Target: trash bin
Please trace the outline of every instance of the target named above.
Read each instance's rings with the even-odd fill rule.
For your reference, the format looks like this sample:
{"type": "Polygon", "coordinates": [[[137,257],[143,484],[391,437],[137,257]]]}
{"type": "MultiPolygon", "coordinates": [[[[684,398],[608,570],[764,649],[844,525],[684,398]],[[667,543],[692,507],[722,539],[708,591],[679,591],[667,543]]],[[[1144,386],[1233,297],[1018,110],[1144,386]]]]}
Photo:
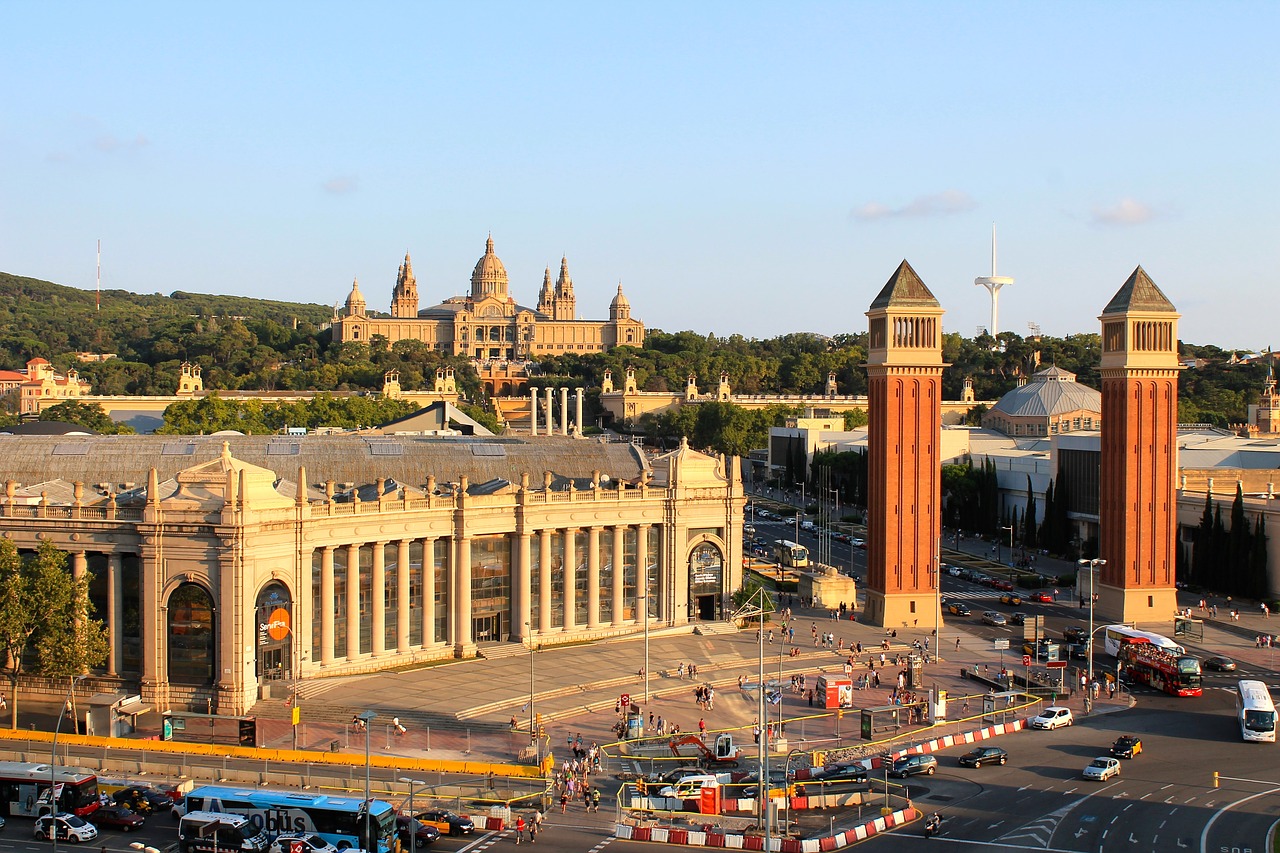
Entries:
{"type": "Polygon", "coordinates": [[[644,736],[644,718],[639,715],[632,715],[627,717],[626,736],[627,739],[638,739],[644,736]]]}

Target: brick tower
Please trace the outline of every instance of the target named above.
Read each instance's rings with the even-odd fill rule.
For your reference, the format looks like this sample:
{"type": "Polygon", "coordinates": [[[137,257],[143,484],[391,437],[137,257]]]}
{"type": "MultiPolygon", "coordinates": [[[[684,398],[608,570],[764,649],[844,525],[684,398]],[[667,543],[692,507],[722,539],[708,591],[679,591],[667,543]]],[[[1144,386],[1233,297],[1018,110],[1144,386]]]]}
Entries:
{"type": "Polygon", "coordinates": [[[1097,608],[1109,617],[1128,622],[1166,622],[1177,606],[1175,588],[1177,453],[1176,449],[1178,361],[1177,311],[1139,265],[1102,312],[1102,352],[1101,361],[1102,425],[1100,506],[1100,557],[1108,562],[1100,570],[1097,608]]]}
{"type": "Polygon", "coordinates": [[[940,532],[940,454],[942,353],[941,306],[905,259],[870,306],[868,368],[869,455],[868,462],[868,567],[866,619],[876,625],[892,628],[935,623],[938,605],[937,549],[940,532]]]}

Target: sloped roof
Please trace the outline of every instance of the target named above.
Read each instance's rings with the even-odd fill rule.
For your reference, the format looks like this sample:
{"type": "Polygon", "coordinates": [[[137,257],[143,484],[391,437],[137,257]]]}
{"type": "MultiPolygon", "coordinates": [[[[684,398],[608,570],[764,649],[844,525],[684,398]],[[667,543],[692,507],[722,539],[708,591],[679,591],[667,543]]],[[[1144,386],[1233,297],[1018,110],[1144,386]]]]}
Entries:
{"type": "Polygon", "coordinates": [[[1080,410],[1091,411],[1101,413],[1101,396],[1099,392],[1075,381],[1075,375],[1054,366],[1034,374],[1026,385],[1014,389],[1005,394],[990,411],[1018,417],[1047,417],[1058,414],[1080,410]]]}
{"type": "Polygon", "coordinates": [[[1138,266],[1109,302],[1102,314],[1121,313],[1132,311],[1176,313],[1176,309],[1168,299],[1142,268],[1138,266]]]}
{"type": "Polygon", "coordinates": [[[871,304],[871,309],[884,308],[892,306],[922,306],[939,307],[940,304],[905,258],[871,304]]]}
{"type": "Polygon", "coordinates": [[[387,434],[437,431],[449,429],[455,429],[467,435],[484,436],[493,436],[492,432],[451,404],[444,401],[438,401],[398,419],[384,423],[377,427],[376,432],[387,434]]]}

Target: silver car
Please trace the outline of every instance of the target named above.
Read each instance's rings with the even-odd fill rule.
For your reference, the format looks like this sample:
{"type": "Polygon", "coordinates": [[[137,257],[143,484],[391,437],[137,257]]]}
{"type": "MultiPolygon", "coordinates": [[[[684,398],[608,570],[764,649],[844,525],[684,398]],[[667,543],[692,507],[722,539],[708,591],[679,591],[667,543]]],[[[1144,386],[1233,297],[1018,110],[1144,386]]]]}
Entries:
{"type": "Polygon", "coordinates": [[[1007,618],[1003,613],[988,610],[982,613],[982,622],[989,625],[998,626],[1007,626],[1007,618]]]}

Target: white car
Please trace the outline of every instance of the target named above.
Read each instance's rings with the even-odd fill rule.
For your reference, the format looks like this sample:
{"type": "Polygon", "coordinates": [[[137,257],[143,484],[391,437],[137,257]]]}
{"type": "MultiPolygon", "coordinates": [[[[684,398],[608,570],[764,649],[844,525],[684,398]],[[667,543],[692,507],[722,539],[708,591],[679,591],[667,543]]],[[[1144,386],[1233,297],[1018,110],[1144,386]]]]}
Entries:
{"type": "Polygon", "coordinates": [[[312,834],[288,833],[277,836],[269,848],[269,853],[338,853],[338,848],[319,836],[312,834]]]}
{"type": "Polygon", "coordinates": [[[1050,706],[1043,709],[1037,716],[1032,718],[1029,723],[1031,728],[1050,730],[1065,726],[1070,726],[1074,723],[1072,712],[1069,708],[1058,706],[1050,706]]]}
{"type": "Polygon", "coordinates": [[[1093,759],[1090,764],[1085,767],[1083,771],[1084,778],[1094,780],[1103,781],[1113,776],[1118,776],[1121,771],[1120,761],[1112,757],[1105,756],[1093,759]]]}
{"type": "Polygon", "coordinates": [[[36,839],[50,839],[50,824],[52,820],[57,839],[75,843],[87,841],[92,841],[98,837],[98,830],[94,825],[80,817],[69,813],[60,813],[52,818],[46,814],[35,821],[33,834],[36,839]]]}

